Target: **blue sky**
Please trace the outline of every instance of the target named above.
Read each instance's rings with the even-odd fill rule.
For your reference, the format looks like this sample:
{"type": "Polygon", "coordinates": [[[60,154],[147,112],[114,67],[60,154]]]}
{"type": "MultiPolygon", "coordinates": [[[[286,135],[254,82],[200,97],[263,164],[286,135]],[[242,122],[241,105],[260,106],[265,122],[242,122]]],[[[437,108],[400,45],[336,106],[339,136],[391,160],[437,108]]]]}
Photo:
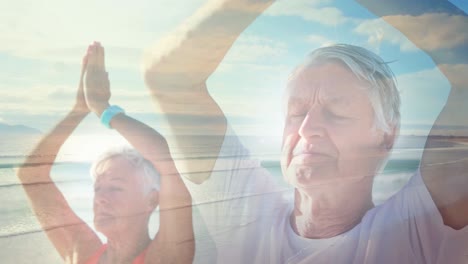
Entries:
{"type": "MultiPolygon", "coordinates": [[[[49,130],[72,105],[80,68],[79,63],[88,43],[98,39],[105,47],[113,94],[112,103],[121,105],[130,114],[158,128],[164,133],[169,133],[156,105],[149,98],[141,72],[144,50],[172,31],[206,1],[200,0],[172,1],[166,0],[140,1],[136,3],[128,1],[28,1],[0,1],[0,33],[2,37],[0,48],[0,122],[27,125],[45,131],[49,130]]],[[[264,135],[265,141],[278,143],[282,128],[281,101],[282,90],[290,71],[309,51],[328,43],[342,42],[364,46],[378,53],[387,61],[395,61],[390,65],[397,76],[403,100],[402,113],[403,133],[428,133],[427,129],[415,129],[415,125],[430,125],[444,104],[449,88],[448,83],[429,58],[415,47],[401,34],[352,1],[314,0],[283,0],[276,3],[244,32],[230,51],[216,73],[209,79],[208,85],[213,96],[227,114],[232,125],[240,135],[264,135]]],[[[90,116],[75,134],[89,133],[106,136],[110,133],[100,126],[95,117],[90,116]]],[[[454,4],[468,12],[468,5],[466,1],[454,0],[454,4]]],[[[466,29],[458,33],[467,36],[466,29]]]]}

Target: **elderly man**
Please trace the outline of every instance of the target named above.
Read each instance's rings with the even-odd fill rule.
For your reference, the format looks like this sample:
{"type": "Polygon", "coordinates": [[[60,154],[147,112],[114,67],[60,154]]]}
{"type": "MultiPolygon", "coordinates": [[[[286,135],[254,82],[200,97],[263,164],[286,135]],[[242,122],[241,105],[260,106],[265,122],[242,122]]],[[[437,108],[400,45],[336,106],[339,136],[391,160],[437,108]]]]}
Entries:
{"type": "Polygon", "coordinates": [[[194,252],[194,237],[192,225],[191,198],[172,161],[165,139],[158,133],[144,124],[126,115],[121,108],[109,105],[110,94],[109,83],[104,66],[104,50],[98,42],[90,46],[84,59],[80,83],[75,106],[71,111],[35,148],[17,173],[40,223],[65,263],[192,263],[194,252]],[[99,116],[104,125],[115,130],[128,140],[136,149],[124,149],[107,152],[93,165],[92,170],[94,178],[94,227],[108,239],[104,245],[94,231],[74,213],[59,190],[53,182],[50,175],[51,168],[61,146],[90,110],[99,116]],[[148,232],[149,217],[159,204],[160,227],[155,238],[150,238],[148,232]],[[83,90],[83,77],[86,71],[86,88],[83,90]]]}
{"type": "MultiPolygon", "coordinates": [[[[293,72],[286,88],[287,109],[283,138],[281,165],[284,177],[294,188],[294,201],[284,199],[268,173],[258,162],[249,158],[249,154],[226,123],[223,113],[207,92],[206,81],[216,68],[237,37],[273,1],[225,0],[203,9],[195,16],[198,20],[187,28],[165,53],[154,53],[146,71],[146,80],[154,99],[168,115],[169,122],[178,133],[177,144],[185,148],[187,157],[191,156],[190,149],[207,148],[206,157],[202,161],[190,159],[184,164],[194,184],[188,185],[196,202],[209,202],[201,207],[218,247],[218,263],[227,263],[465,263],[467,251],[468,166],[465,152],[453,152],[438,156],[429,148],[437,138],[430,136],[419,169],[406,186],[382,205],[375,207],[371,200],[373,178],[384,163],[392,148],[399,129],[399,97],[390,69],[378,56],[362,48],[349,45],[337,45],[316,50],[293,72]],[[180,113],[194,117],[203,116],[212,127],[208,128],[201,123],[181,124],[180,113]],[[190,136],[189,131],[203,131],[210,135],[209,140],[190,136]]],[[[461,96],[466,103],[466,84],[452,82],[454,89],[447,105],[436,124],[450,120],[454,96],[461,96]]],[[[420,3],[421,8],[432,8],[433,3],[420,3]]],[[[391,10],[406,10],[400,3],[391,10]]],[[[467,105],[460,104],[458,111],[467,111],[467,105]]],[[[418,39],[408,33],[409,38],[418,44],[418,39]]],[[[444,72],[451,82],[453,76],[444,72]]]]}

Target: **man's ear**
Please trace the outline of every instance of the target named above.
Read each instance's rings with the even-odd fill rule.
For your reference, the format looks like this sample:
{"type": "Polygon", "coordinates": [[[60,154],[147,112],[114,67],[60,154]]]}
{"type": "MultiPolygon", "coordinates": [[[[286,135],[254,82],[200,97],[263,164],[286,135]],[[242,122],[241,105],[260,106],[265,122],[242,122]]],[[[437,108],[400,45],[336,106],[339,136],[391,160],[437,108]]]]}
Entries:
{"type": "Polygon", "coordinates": [[[393,148],[394,144],[399,132],[399,126],[395,125],[391,127],[390,132],[388,132],[384,133],[382,145],[387,151],[389,151],[393,148]]]}

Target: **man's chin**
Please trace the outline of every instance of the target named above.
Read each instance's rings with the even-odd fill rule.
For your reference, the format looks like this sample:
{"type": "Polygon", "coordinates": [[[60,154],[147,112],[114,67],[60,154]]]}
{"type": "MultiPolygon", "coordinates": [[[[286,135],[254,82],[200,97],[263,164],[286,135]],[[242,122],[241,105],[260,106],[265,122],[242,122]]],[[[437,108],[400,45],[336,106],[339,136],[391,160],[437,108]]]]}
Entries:
{"type": "Polygon", "coordinates": [[[314,167],[307,167],[292,167],[288,168],[286,177],[285,178],[288,183],[294,187],[299,189],[316,188],[321,186],[324,187],[325,185],[336,184],[338,178],[336,177],[337,173],[335,169],[334,171],[330,166],[314,167]]]}

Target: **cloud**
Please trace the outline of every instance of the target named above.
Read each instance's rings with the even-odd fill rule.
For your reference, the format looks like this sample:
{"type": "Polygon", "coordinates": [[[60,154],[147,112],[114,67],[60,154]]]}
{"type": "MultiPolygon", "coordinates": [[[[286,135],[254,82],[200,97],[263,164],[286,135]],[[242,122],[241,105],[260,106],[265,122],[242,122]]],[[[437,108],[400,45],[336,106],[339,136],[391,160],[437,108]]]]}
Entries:
{"type": "Polygon", "coordinates": [[[427,69],[415,72],[403,74],[397,76],[398,86],[401,93],[406,96],[410,96],[419,97],[423,95],[426,96],[430,96],[434,98],[432,99],[442,100],[439,98],[441,90],[442,91],[448,92],[449,86],[447,80],[441,72],[436,66],[435,68],[427,69]]]}
{"type": "Polygon", "coordinates": [[[333,44],[336,42],[331,40],[326,37],[319,35],[310,35],[306,37],[306,41],[311,44],[319,47],[328,46],[333,44]]]}
{"type": "MultiPolygon", "coordinates": [[[[468,124],[466,117],[466,99],[468,93],[466,89],[468,82],[467,71],[468,73],[468,65],[464,64],[459,64],[455,65],[440,65],[434,68],[397,76],[398,82],[402,96],[402,109],[403,123],[412,125],[417,124],[427,124],[431,125],[439,115],[445,105],[445,110],[440,116],[438,123],[439,127],[437,133],[441,135],[459,135],[466,136],[468,124]]],[[[403,126],[402,129],[408,129],[403,126]]]]}
{"type": "Polygon", "coordinates": [[[404,29],[402,31],[406,32],[414,38],[418,40],[418,45],[423,49],[429,50],[448,49],[454,48],[460,45],[468,42],[468,19],[464,16],[456,16],[443,13],[432,13],[419,16],[411,16],[407,15],[401,16],[388,16],[383,18],[398,28],[404,29]]]}
{"type": "MultiPolygon", "coordinates": [[[[29,114],[33,115],[42,114],[62,114],[71,109],[75,101],[76,95],[77,87],[73,85],[38,85],[30,87],[16,86],[9,86],[8,89],[4,89],[4,84],[0,89],[0,113],[6,113],[29,114]]],[[[124,86],[116,84],[112,89],[112,103],[116,103],[121,105],[125,108],[134,113],[151,113],[155,111],[149,94],[142,86],[140,90],[133,87],[124,86]]]]}
{"type": "Polygon", "coordinates": [[[286,43],[277,41],[264,37],[251,35],[244,37],[240,38],[239,40],[233,47],[226,58],[228,62],[240,62],[247,63],[258,62],[259,60],[283,56],[287,54],[287,47],[286,43]]]}
{"type": "Polygon", "coordinates": [[[373,48],[378,49],[383,41],[386,41],[392,44],[399,46],[400,50],[406,52],[416,51],[419,49],[411,42],[400,32],[381,19],[363,20],[353,31],[359,35],[367,36],[367,41],[373,48]]]}
{"type": "MultiPolygon", "coordinates": [[[[71,65],[79,65],[87,49],[87,43],[80,46],[58,47],[54,49],[50,48],[42,48],[38,47],[27,50],[23,50],[19,53],[15,52],[15,56],[26,58],[39,59],[42,61],[55,62],[71,65]]],[[[104,45],[106,54],[106,64],[108,67],[119,68],[134,70],[138,70],[140,64],[142,52],[142,49],[124,47],[109,45],[104,45]]]]}
{"type": "Polygon", "coordinates": [[[386,21],[390,23],[413,38],[418,41],[418,46],[423,49],[432,51],[442,49],[451,49],[467,43],[468,41],[468,19],[463,16],[456,16],[443,13],[431,13],[418,16],[403,15],[387,16],[382,19],[365,20],[356,27],[354,31],[358,34],[363,35],[368,37],[368,42],[373,45],[379,45],[381,41],[386,41],[399,46],[401,51],[409,52],[418,50],[418,48],[413,44],[400,32],[385,22],[386,21]]]}
{"type": "Polygon", "coordinates": [[[328,4],[332,1],[326,0],[287,0],[289,1],[283,0],[276,3],[265,12],[265,15],[276,16],[295,16],[300,17],[305,20],[319,23],[324,25],[331,26],[341,24],[350,19],[345,17],[341,11],[334,7],[321,6],[324,4],[328,4]]]}
{"type": "Polygon", "coordinates": [[[186,17],[192,14],[195,9],[202,4],[203,0],[189,0],[181,2],[172,2],[168,0],[142,1],[135,3],[126,1],[118,2],[108,0],[98,1],[85,0],[78,2],[68,3],[57,0],[51,0],[46,4],[24,0],[0,2],[0,15],[2,19],[0,26],[0,33],[2,37],[0,51],[18,57],[79,63],[81,57],[86,49],[87,44],[95,40],[101,40],[105,46],[109,45],[120,48],[123,58],[116,63],[120,66],[125,66],[126,55],[138,58],[135,66],[139,66],[141,51],[164,33],[171,30],[186,17]],[[136,57],[134,49],[140,51],[136,57]]]}
{"type": "Polygon", "coordinates": [[[69,106],[71,108],[74,96],[74,94],[70,91],[76,91],[76,88],[63,86],[53,86],[41,85],[28,87],[20,86],[9,86],[6,88],[3,84],[0,90],[0,112],[28,114],[34,115],[39,114],[55,112],[63,112],[65,107],[69,106]]]}
{"type": "MultiPolygon", "coordinates": [[[[450,90],[450,86],[447,80],[437,67],[400,75],[397,76],[397,84],[400,91],[402,102],[401,113],[402,111],[402,123],[411,124],[432,124],[445,104],[448,94],[450,90]]],[[[403,124],[402,130],[406,129],[403,124]]]]}

